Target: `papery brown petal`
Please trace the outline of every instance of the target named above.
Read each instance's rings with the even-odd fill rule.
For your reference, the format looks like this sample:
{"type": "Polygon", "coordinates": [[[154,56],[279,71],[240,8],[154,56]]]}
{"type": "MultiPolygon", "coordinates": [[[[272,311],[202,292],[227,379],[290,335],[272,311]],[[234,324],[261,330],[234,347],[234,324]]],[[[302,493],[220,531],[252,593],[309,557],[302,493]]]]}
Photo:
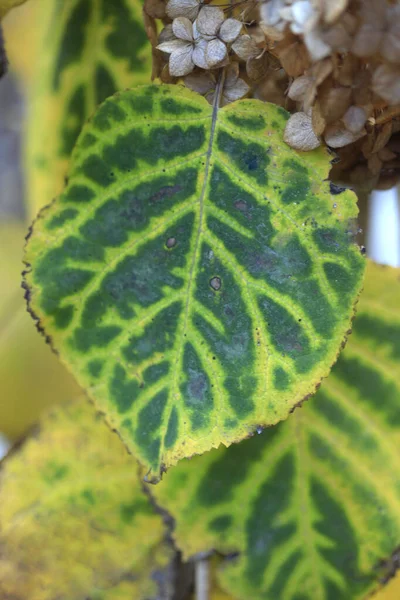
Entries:
{"type": "Polygon", "coordinates": [[[269,40],[273,42],[276,41],[281,41],[284,37],[285,36],[284,31],[280,31],[273,27],[262,21],[260,23],[260,27],[262,30],[265,37],[269,40]]]}
{"type": "Polygon", "coordinates": [[[239,65],[237,62],[233,62],[231,63],[230,63],[226,70],[226,73],[224,87],[230,87],[236,85],[237,82],[239,77],[239,65]]]}
{"type": "Polygon", "coordinates": [[[341,118],[349,107],[351,103],[352,89],[345,87],[331,87],[332,82],[329,78],[319,90],[318,94],[321,104],[321,112],[327,123],[332,123],[341,118]]]}
{"type": "Polygon", "coordinates": [[[362,69],[358,69],[355,73],[353,80],[351,84],[354,103],[358,105],[366,105],[371,103],[373,95],[371,82],[372,80],[372,75],[370,70],[362,69]]]}
{"type": "Polygon", "coordinates": [[[281,18],[282,3],[281,0],[270,0],[267,2],[262,2],[260,9],[261,19],[269,26],[275,27],[279,26],[282,21],[281,18]]]}
{"type": "Polygon", "coordinates": [[[310,55],[311,59],[315,62],[323,59],[330,55],[332,51],[330,46],[326,43],[324,41],[321,36],[317,30],[313,30],[305,33],[304,38],[304,43],[310,55]]]}
{"type": "Polygon", "coordinates": [[[249,78],[254,82],[260,81],[267,76],[269,70],[270,64],[269,57],[267,53],[265,53],[259,57],[249,58],[246,64],[246,71],[249,78]]]}
{"type": "Polygon", "coordinates": [[[157,49],[163,52],[170,54],[174,52],[179,50],[188,48],[191,49],[191,44],[183,40],[177,39],[172,39],[174,40],[167,41],[162,43],[157,46],[157,49]]]}
{"type": "Polygon", "coordinates": [[[312,71],[312,75],[316,85],[317,86],[321,85],[326,78],[332,73],[333,67],[332,61],[329,57],[325,59],[320,61],[313,66],[312,71]]]}
{"type": "Polygon", "coordinates": [[[171,84],[176,83],[177,79],[170,74],[169,70],[169,66],[167,63],[162,70],[159,76],[162,83],[171,84]]]}
{"type": "Polygon", "coordinates": [[[379,151],[378,155],[380,159],[384,162],[395,159],[397,157],[396,153],[392,151],[386,146],[379,151]]]}
{"type": "Polygon", "coordinates": [[[381,45],[380,50],[382,55],[387,61],[395,63],[400,63],[400,7],[395,7],[399,10],[394,11],[391,15],[390,27],[388,32],[384,34],[381,45]]]}
{"type": "Polygon", "coordinates": [[[349,0],[326,0],[323,3],[323,19],[325,23],[329,24],[334,22],[344,11],[347,7],[349,0]]]}
{"type": "Polygon", "coordinates": [[[376,153],[383,149],[389,141],[391,137],[393,130],[393,121],[388,121],[388,122],[378,128],[377,127],[375,140],[371,150],[372,153],[376,153]]]}
{"type": "Polygon", "coordinates": [[[193,29],[192,22],[186,17],[179,17],[173,20],[172,29],[175,36],[180,39],[187,41],[193,41],[193,29]]]}
{"type": "Polygon", "coordinates": [[[347,52],[351,47],[353,42],[353,38],[350,32],[348,32],[343,23],[338,23],[322,33],[321,31],[320,37],[325,44],[330,48],[330,54],[336,51],[343,53],[347,52]]]}
{"type": "Polygon", "coordinates": [[[160,77],[163,70],[167,63],[166,60],[166,55],[156,49],[153,49],[152,54],[152,68],[151,79],[153,82],[156,78],[160,77]]]}
{"type": "Polygon", "coordinates": [[[250,89],[246,82],[241,79],[238,79],[235,85],[231,87],[225,87],[223,93],[223,104],[233,102],[240,99],[246,95],[250,89]]]}
{"type": "Polygon", "coordinates": [[[364,58],[372,56],[377,53],[382,39],[382,31],[376,30],[373,24],[363,24],[356,34],[351,49],[355,55],[364,58]]]}
{"type": "Polygon", "coordinates": [[[313,80],[310,76],[302,75],[294,80],[291,85],[288,91],[288,95],[292,100],[299,101],[303,100],[307,90],[313,84],[313,80]]]}
{"type": "Polygon", "coordinates": [[[187,87],[192,90],[202,95],[205,95],[213,89],[215,89],[216,84],[214,78],[210,72],[196,72],[189,75],[185,77],[184,82],[187,87]]]}
{"type": "Polygon", "coordinates": [[[320,145],[320,141],[313,131],[311,117],[302,112],[299,112],[292,115],[287,122],[284,134],[284,141],[294,149],[302,151],[308,151],[316,148],[320,145]]]}
{"type": "Polygon", "coordinates": [[[375,93],[386,101],[389,105],[400,104],[400,68],[384,64],[378,67],[373,74],[372,83],[372,88],[375,93]]]}
{"type": "Polygon", "coordinates": [[[200,8],[198,0],[169,0],[166,7],[166,11],[168,16],[172,19],[183,16],[186,17],[192,21],[197,17],[200,8]]]}
{"type": "Polygon", "coordinates": [[[347,145],[352,143],[366,134],[365,128],[357,133],[353,133],[346,129],[344,125],[339,122],[331,125],[326,128],[324,135],[325,142],[332,148],[339,148],[347,145]]]}
{"type": "Polygon", "coordinates": [[[218,39],[214,39],[207,43],[205,54],[207,63],[209,68],[211,68],[215,66],[223,61],[227,55],[227,49],[225,45],[222,41],[218,39]]]}
{"type": "Polygon", "coordinates": [[[281,10],[280,13],[285,19],[284,13],[287,9],[287,20],[292,20],[291,28],[294,33],[299,34],[311,29],[317,21],[317,11],[309,0],[297,0],[297,2],[292,3],[290,7],[281,10]]]}
{"type": "Polygon", "coordinates": [[[205,98],[210,105],[213,105],[215,97],[215,91],[211,91],[210,93],[205,96],[205,98]]]}
{"type": "Polygon", "coordinates": [[[203,35],[211,36],[215,36],[218,32],[221,26],[225,19],[223,11],[219,7],[207,6],[201,9],[196,22],[198,31],[203,35]]]}
{"type": "Polygon", "coordinates": [[[315,82],[313,82],[313,84],[308,87],[305,93],[303,100],[303,111],[307,113],[311,108],[314,105],[317,94],[317,88],[315,84],[315,82]]]}
{"type": "Polygon", "coordinates": [[[311,110],[312,126],[314,133],[318,136],[322,135],[326,127],[326,122],[321,113],[320,106],[319,102],[317,101],[311,110]]]}
{"type": "Polygon", "coordinates": [[[306,69],[310,66],[309,58],[305,47],[303,43],[296,41],[279,52],[278,56],[282,66],[288,75],[295,78],[303,74],[306,69]]]}
{"type": "Polygon", "coordinates": [[[360,70],[360,61],[358,57],[356,57],[349,53],[350,54],[345,55],[342,60],[335,63],[334,76],[336,82],[341,85],[349,87],[353,85],[355,76],[360,70]]]}
{"type": "Polygon", "coordinates": [[[368,168],[371,172],[372,174],[376,175],[380,173],[382,166],[382,161],[377,154],[373,154],[368,160],[368,168]]]}
{"type": "Polygon", "coordinates": [[[187,45],[185,48],[181,48],[173,52],[170,57],[169,64],[169,70],[171,75],[175,77],[182,77],[189,74],[195,66],[192,59],[192,53],[193,51],[191,46],[187,45]]]}
{"type": "Polygon", "coordinates": [[[356,106],[350,106],[342,118],[342,120],[345,126],[350,132],[355,133],[359,132],[363,128],[365,124],[367,119],[367,115],[364,109],[360,107],[356,106]]]}
{"type": "Polygon", "coordinates": [[[242,27],[242,23],[236,19],[232,18],[227,18],[222,24],[219,31],[219,38],[226,43],[231,43],[235,41],[238,37],[241,31],[242,27]]]}
{"type": "Polygon", "coordinates": [[[232,45],[232,49],[239,58],[245,61],[256,56],[260,55],[260,50],[255,42],[250,35],[245,34],[240,36],[232,45]]]}
{"type": "Polygon", "coordinates": [[[201,39],[195,45],[192,55],[192,59],[195,65],[203,69],[209,69],[209,65],[208,65],[206,57],[206,53],[208,42],[201,39]]]}
{"type": "Polygon", "coordinates": [[[162,30],[159,35],[158,40],[160,44],[164,42],[174,40],[175,38],[172,27],[172,24],[167,24],[162,30]]]}

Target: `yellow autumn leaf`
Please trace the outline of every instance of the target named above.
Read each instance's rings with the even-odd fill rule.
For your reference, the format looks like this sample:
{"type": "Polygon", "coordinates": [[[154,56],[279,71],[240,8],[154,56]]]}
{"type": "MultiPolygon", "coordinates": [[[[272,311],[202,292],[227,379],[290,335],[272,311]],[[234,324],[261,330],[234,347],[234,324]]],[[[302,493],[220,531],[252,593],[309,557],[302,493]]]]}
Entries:
{"type": "Polygon", "coordinates": [[[131,86],[150,81],[151,65],[151,47],[144,30],[141,0],[114,0],[102,3],[91,3],[84,0],[70,0],[61,3],[57,0],[39,0],[40,11],[36,14],[42,33],[34,68],[33,84],[30,88],[26,148],[27,183],[28,203],[31,218],[35,216],[40,208],[49,203],[62,189],[72,149],[84,123],[107,96],[131,86]]]}
{"type": "Polygon", "coordinates": [[[20,5],[26,1],[24,0],[0,0],[0,19],[1,19],[13,8],[20,5]]]}
{"type": "Polygon", "coordinates": [[[400,596],[400,571],[397,572],[384,588],[383,588],[375,595],[370,600],[399,600],[400,596]]]}
{"type": "Polygon", "coordinates": [[[161,516],[157,514],[142,489],[134,459],[128,455],[116,435],[109,430],[85,398],[70,404],[54,408],[40,424],[35,434],[3,462],[0,474],[0,596],[2,600],[16,598],[23,600],[81,600],[85,598],[100,600],[151,600],[171,598],[174,552],[165,541],[165,530],[161,516]]]}
{"type": "MultiPolygon", "coordinates": [[[[9,70],[18,80],[19,85],[24,94],[29,94],[30,86],[34,84],[35,74],[37,77],[37,65],[39,58],[39,48],[43,34],[44,25],[43,16],[43,6],[50,0],[32,0],[21,5],[7,15],[2,24],[6,50],[9,63],[9,70]]],[[[29,96],[25,97],[28,101],[29,96]]]]}
{"type": "Polygon", "coordinates": [[[62,402],[77,395],[79,388],[38,334],[30,316],[27,312],[21,287],[22,257],[25,232],[25,226],[21,223],[3,223],[0,227],[0,279],[1,283],[0,308],[0,431],[13,439],[19,438],[37,419],[41,411],[47,406],[57,401],[62,402]]]}

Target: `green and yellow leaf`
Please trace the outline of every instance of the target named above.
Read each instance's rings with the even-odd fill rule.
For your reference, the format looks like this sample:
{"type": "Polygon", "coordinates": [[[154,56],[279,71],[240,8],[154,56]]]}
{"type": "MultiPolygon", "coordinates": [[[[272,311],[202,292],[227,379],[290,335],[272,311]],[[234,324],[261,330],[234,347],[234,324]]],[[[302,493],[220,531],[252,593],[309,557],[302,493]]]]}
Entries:
{"type": "Polygon", "coordinates": [[[26,159],[27,171],[27,191],[32,217],[45,205],[49,203],[61,192],[73,147],[84,123],[94,112],[97,105],[115,92],[140,83],[150,82],[151,64],[151,48],[144,31],[141,0],[70,0],[63,2],[56,0],[36,0],[41,6],[36,15],[36,25],[43,31],[39,55],[35,61],[35,78],[29,92],[29,106],[26,159]]]}
{"type": "Polygon", "coordinates": [[[393,574],[398,564],[400,539],[400,270],[372,265],[368,267],[365,290],[361,298],[352,336],[331,373],[314,399],[296,410],[285,422],[231,448],[214,451],[182,463],[166,475],[161,483],[151,490],[159,504],[176,518],[175,541],[186,557],[213,549],[225,554],[239,553],[236,559],[227,559],[218,576],[222,586],[238,600],[358,600],[375,590],[393,574]]]}
{"type": "Polygon", "coordinates": [[[50,347],[43,344],[27,311],[21,287],[22,256],[25,232],[25,226],[17,221],[0,224],[0,395],[0,431],[11,439],[18,439],[37,419],[43,409],[52,404],[70,399],[79,393],[79,389],[73,379],[51,351],[50,347]]]}
{"type": "Polygon", "coordinates": [[[88,598],[99,600],[155,600],[159,598],[171,598],[173,552],[164,540],[165,532],[161,517],[155,512],[141,486],[133,459],[128,455],[115,434],[111,433],[89,403],[83,399],[72,404],[54,409],[41,424],[36,435],[29,439],[3,462],[0,474],[0,598],[18,600],[80,600],[88,598]]]}
{"type": "Polygon", "coordinates": [[[26,258],[30,305],[64,362],[119,433],[131,452],[151,471],[150,479],[157,480],[161,471],[185,457],[246,438],[257,428],[277,423],[316,388],[329,371],[348,330],[365,267],[352,233],[357,212],[354,194],[346,192],[332,198],[327,180],[329,161],[325,150],[300,154],[282,143],[282,133],[288,114],[280,108],[251,99],[216,110],[203,97],[181,87],[151,85],[124,92],[106,101],[83,131],[74,152],[68,185],[58,201],[41,214],[27,245],[26,258]]]}

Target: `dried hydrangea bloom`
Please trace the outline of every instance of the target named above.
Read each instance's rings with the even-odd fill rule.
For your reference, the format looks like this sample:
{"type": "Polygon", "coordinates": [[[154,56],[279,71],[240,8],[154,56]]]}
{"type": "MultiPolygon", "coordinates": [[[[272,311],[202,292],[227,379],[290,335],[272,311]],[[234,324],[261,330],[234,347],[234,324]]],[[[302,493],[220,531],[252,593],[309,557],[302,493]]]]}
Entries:
{"type": "Polygon", "coordinates": [[[162,51],[170,54],[169,65],[169,70],[171,75],[177,77],[182,77],[189,74],[193,70],[195,66],[205,69],[209,68],[205,58],[205,52],[207,43],[199,34],[195,25],[187,17],[177,17],[172,24],[172,31],[175,38],[161,43],[156,47],[162,51]]]}
{"type": "Polygon", "coordinates": [[[226,19],[222,10],[216,7],[205,7],[200,10],[196,23],[197,28],[200,35],[207,43],[205,54],[206,60],[209,68],[213,68],[224,60],[227,56],[227,49],[226,45],[235,41],[238,37],[242,28],[242,23],[236,19],[230,18],[226,19]]]}
{"type": "Polygon", "coordinates": [[[222,96],[222,104],[223,106],[230,103],[240,99],[246,95],[250,89],[246,82],[239,77],[239,64],[234,62],[229,65],[227,69],[222,96]]]}
{"type": "Polygon", "coordinates": [[[261,3],[260,13],[262,22],[268,27],[271,27],[279,31],[283,31],[286,26],[286,21],[281,17],[281,12],[285,7],[285,0],[268,0],[261,3]]]}
{"type": "Polygon", "coordinates": [[[200,0],[170,0],[167,4],[166,11],[168,16],[172,19],[180,17],[185,17],[194,22],[198,14],[201,7],[200,0]]]}
{"type": "Polygon", "coordinates": [[[386,64],[382,64],[374,72],[372,80],[372,89],[378,96],[386,101],[390,105],[395,105],[400,103],[400,68],[393,65],[386,64]]]}
{"type": "Polygon", "coordinates": [[[373,0],[365,0],[360,7],[360,15],[362,22],[354,39],[352,50],[356,55],[365,58],[380,53],[387,61],[396,63],[400,62],[400,5],[388,5],[385,1],[377,2],[373,0]]]}
{"type": "Polygon", "coordinates": [[[246,61],[250,58],[254,58],[261,55],[261,51],[254,39],[248,34],[244,34],[237,38],[237,39],[232,45],[232,49],[240,59],[246,61]]]}
{"type": "Polygon", "coordinates": [[[312,150],[320,146],[320,140],[315,134],[312,125],[312,117],[302,112],[297,112],[290,117],[286,125],[284,136],[284,141],[293,148],[300,151],[307,151],[312,150]]]}
{"type": "Polygon", "coordinates": [[[356,141],[366,134],[365,128],[355,133],[346,128],[342,120],[327,127],[324,134],[324,138],[327,145],[333,148],[340,148],[348,145],[356,141]]]}
{"type": "MultiPolygon", "coordinates": [[[[239,77],[239,65],[236,63],[231,63],[227,68],[221,98],[221,105],[223,106],[240,99],[247,94],[250,89],[246,82],[239,77]]],[[[215,97],[215,93],[217,85],[215,74],[208,72],[203,73],[197,73],[187,76],[184,81],[186,86],[200,94],[206,97],[209,103],[213,104],[215,97]]]]}

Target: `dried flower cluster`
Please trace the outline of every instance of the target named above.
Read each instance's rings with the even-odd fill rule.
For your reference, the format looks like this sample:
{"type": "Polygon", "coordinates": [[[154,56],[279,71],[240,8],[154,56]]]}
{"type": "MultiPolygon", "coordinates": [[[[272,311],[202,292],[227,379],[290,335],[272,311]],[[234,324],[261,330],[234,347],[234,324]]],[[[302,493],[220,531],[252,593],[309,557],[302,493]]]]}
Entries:
{"type": "MultiPolygon", "coordinates": [[[[198,0],[170,0],[166,5],[166,14],[172,21],[163,28],[158,39],[157,49],[168,56],[168,77],[188,77],[184,81],[188,87],[204,95],[212,103],[216,84],[216,77],[212,70],[227,67],[227,72],[221,101],[225,104],[241,98],[249,91],[249,87],[239,76],[239,65],[230,59],[229,54],[235,51],[235,43],[240,39],[243,26],[241,21],[233,17],[226,18],[224,12],[221,8],[213,6],[201,6],[198,0]]],[[[160,74],[162,77],[166,64],[160,74]]]]}
{"type": "Polygon", "coordinates": [[[213,6],[199,0],[145,0],[145,16],[148,32],[154,48],[154,75],[169,83],[183,77],[186,85],[213,100],[218,70],[222,67],[228,68],[222,102],[227,103],[248,95],[283,106],[292,113],[285,134],[285,141],[298,150],[308,151],[324,143],[335,150],[338,156],[331,174],[335,182],[366,190],[375,187],[388,187],[400,180],[400,0],[232,0],[225,5],[213,6]],[[161,19],[164,27],[158,36],[155,19],[161,19]]]}

